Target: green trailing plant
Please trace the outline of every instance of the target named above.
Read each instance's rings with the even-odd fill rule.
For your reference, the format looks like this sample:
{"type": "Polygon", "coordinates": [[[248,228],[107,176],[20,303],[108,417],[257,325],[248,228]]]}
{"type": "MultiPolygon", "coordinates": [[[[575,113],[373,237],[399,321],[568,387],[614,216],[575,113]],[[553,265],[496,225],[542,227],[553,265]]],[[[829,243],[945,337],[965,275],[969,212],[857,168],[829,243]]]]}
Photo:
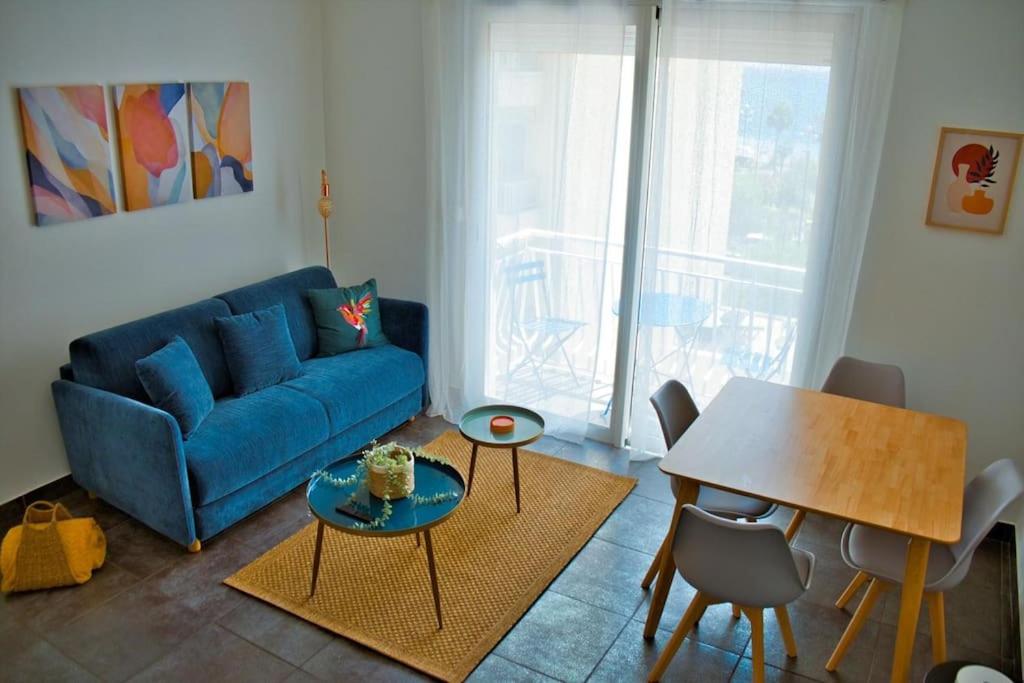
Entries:
{"type": "MultiPolygon", "coordinates": [[[[370,507],[361,501],[368,488],[367,471],[371,467],[384,471],[387,478],[387,492],[403,489],[405,482],[399,479],[410,459],[417,458],[443,465],[452,466],[451,462],[445,458],[427,453],[418,448],[409,448],[396,443],[378,444],[375,440],[363,453],[356,467],[356,471],[347,477],[338,477],[325,470],[320,470],[314,473],[312,477],[336,488],[356,487],[341,506],[354,508],[369,515],[370,507]]],[[[356,522],[355,528],[366,530],[382,528],[394,513],[389,494],[381,497],[382,503],[380,514],[369,522],[356,522]]],[[[427,496],[413,495],[409,498],[414,505],[437,505],[457,499],[459,494],[454,491],[446,491],[427,496]]]]}
{"type": "Polygon", "coordinates": [[[312,474],[313,478],[318,479],[336,488],[342,488],[353,485],[359,482],[361,478],[361,464],[357,467],[357,471],[351,475],[343,478],[335,476],[325,470],[320,470],[312,474]]]}
{"type": "Polygon", "coordinates": [[[445,503],[458,498],[458,493],[451,491],[437,493],[429,496],[423,496],[415,494],[410,497],[414,505],[433,505],[445,503]]]}
{"type": "Polygon", "coordinates": [[[418,448],[413,450],[415,457],[423,460],[450,467],[454,467],[453,463],[446,458],[428,453],[418,448]]]}

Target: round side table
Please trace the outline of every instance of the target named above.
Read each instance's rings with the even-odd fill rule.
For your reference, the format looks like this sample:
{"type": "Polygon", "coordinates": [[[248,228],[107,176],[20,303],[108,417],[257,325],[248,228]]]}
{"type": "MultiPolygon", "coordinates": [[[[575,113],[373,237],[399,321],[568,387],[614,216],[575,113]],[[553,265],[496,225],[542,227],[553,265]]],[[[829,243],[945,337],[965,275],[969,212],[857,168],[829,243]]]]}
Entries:
{"type": "MultiPolygon", "coordinates": [[[[335,486],[315,476],[307,486],[307,502],[318,523],[310,591],[311,596],[315,593],[319,572],[325,525],[343,533],[371,537],[390,537],[415,534],[418,547],[420,531],[425,541],[428,571],[439,630],[443,627],[441,605],[433,547],[430,529],[442,523],[462,504],[466,490],[463,477],[454,466],[416,458],[414,465],[415,495],[424,496],[452,492],[457,494],[455,498],[438,504],[416,504],[412,496],[392,501],[392,514],[379,528],[363,528],[363,524],[379,516],[384,502],[363,488],[357,501],[364,514],[358,515],[350,509],[341,508],[361,484],[342,487],[335,486]]],[[[325,469],[337,478],[346,478],[356,472],[360,457],[355,455],[325,469]]]]}
{"type": "Polygon", "coordinates": [[[495,404],[474,408],[465,414],[459,424],[460,434],[472,444],[472,453],[466,492],[467,498],[471,493],[479,446],[495,449],[511,449],[514,485],[517,515],[521,510],[520,479],[518,464],[518,448],[534,442],[543,437],[545,424],[543,418],[537,413],[526,408],[507,404],[495,404]],[[491,417],[507,416],[515,418],[515,425],[512,432],[501,434],[492,432],[490,428],[491,417]]]}

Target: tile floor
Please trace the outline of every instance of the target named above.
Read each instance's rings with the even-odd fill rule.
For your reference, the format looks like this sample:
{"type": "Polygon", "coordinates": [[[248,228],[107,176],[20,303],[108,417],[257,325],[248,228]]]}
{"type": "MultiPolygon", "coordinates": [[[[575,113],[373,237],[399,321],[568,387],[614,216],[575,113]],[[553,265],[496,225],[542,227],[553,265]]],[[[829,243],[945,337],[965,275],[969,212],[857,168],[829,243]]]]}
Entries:
{"type": "MultiPolygon", "coordinates": [[[[78,490],[62,499],[75,515],[94,515],[108,535],[108,564],[85,586],[0,598],[0,680],[236,680],[240,681],[285,680],[397,681],[425,679],[413,670],[222,585],[221,580],[310,522],[301,487],[208,543],[196,556],[78,490]]],[[[545,437],[534,450],[640,478],[636,488],[587,545],[472,675],[471,681],[643,681],[694,592],[680,578],[675,581],[656,639],[650,644],[640,637],[649,595],[638,587],[664,532],[671,509],[671,493],[655,462],[629,463],[626,453],[598,443],[571,444],[545,437]]],[[[787,660],[772,615],[766,613],[768,681],[882,681],[888,678],[898,596],[886,596],[835,676],[822,667],[850,617],[831,605],[852,575],[838,554],[841,524],[811,515],[796,542],[818,556],[812,589],[790,609],[800,657],[787,660]]],[[[965,583],[946,597],[950,657],[977,660],[1019,676],[1019,637],[1014,627],[1014,551],[1009,544],[986,540],[965,583]]],[[[728,606],[713,607],[684,644],[665,677],[666,681],[747,681],[752,679],[748,623],[732,620],[728,606]]],[[[452,426],[438,419],[421,418],[388,436],[411,444],[425,443],[452,426]]],[[[914,680],[921,680],[930,659],[926,617],[921,622],[914,662],[914,680]]],[[[780,525],[790,513],[779,512],[780,525]]]]}

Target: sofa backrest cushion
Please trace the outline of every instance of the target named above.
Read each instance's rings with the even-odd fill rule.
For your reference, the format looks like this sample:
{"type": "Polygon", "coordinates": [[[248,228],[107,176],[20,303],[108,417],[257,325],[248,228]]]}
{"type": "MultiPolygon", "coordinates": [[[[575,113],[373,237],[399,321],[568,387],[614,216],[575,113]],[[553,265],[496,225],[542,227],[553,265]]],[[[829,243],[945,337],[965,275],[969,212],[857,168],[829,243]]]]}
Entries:
{"type": "Polygon", "coordinates": [[[336,283],[331,271],[323,267],[317,266],[302,269],[224,293],[217,296],[229,306],[232,314],[250,313],[277,304],[283,304],[296,352],[300,360],[306,360],[317,354],[317,335],[314,314],[306,293],[310,289],[335,288],[336,283]]]}
{"type": "Polygon", "coordinates": [[[71,342],[70,355],[74,381],[149,403],[149,399],[136,373],[135,363],[163,347],[176,336],[181,336],[192,349],[215,398],[231,392],[231,380],[213,319],[231,314],[228,304],[218,299],[207,299],[185,306],[84,336],[71,342]]]}

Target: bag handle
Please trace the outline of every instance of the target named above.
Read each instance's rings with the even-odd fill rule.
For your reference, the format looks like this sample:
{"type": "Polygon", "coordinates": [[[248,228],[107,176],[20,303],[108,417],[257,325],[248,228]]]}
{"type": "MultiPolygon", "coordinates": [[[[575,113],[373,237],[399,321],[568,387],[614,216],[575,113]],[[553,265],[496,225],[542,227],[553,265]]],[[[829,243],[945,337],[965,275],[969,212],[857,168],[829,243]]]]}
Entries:
{"type": "Polygon", "coordinates": [[[40,524],[53,523],[59,521],[72,519],[72,517],[69,512],[63,504],[40,500],[32,503],[26,509],[23,518],[23,524],[40,524]]]}

